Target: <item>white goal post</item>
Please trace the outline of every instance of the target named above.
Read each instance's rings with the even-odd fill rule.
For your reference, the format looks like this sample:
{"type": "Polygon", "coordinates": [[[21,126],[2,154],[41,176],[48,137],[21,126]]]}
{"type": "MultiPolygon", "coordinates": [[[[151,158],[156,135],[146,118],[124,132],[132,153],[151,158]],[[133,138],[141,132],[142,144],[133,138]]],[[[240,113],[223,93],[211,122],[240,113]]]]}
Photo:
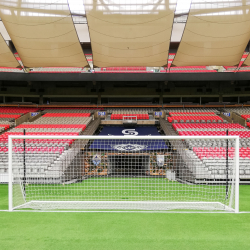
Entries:
{"type": "Polygon", "coordinates": [[[239,137],[235,136],[103,136],[51,136],[11,135],[8,139],[9,189],[9,211],[27,209],[56,211],[60,210],[69,211],[169,211],[186,212],[192,211],[203,212],[239,212],[239,137]]]}
{"type": "Polygon", "coordinates": [[[131,116],[123,116],[123,123],[124,121],[129,122],[137,122],[137,116],[133,115],[129,115],[131,116]]]}

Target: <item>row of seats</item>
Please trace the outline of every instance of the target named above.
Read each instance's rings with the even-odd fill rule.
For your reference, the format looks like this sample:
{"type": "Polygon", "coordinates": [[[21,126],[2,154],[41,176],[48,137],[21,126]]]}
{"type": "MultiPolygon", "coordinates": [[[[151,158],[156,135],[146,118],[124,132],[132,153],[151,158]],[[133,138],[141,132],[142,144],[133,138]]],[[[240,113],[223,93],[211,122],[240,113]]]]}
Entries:
{"type": "Polygon", "coordinates": [[[0,107],[0,115],[1,113],[14,114],[25,114],[30,112],[34,112],[38,111],[38,108],[25,108],[19,107],[21,108],[17,107],[0,107]]]}
{"type": "MultiPolygon", "coordinates": [[[[229,159],[230,158],[233,159],[235,155],[235,148],[231,147],[230,147],[227,152],[226,148],[212,148],[202,147],[204,148],[198,147],[194,147],[193,150],[198,156],[200,159],[207,158],[226,158],[228,154],[229,159]]],[[[249,158],[250,160],[250,148],[241,148],[239,152],[240,159],[241,158],[249,158]]]]}
{"type": "Polygon", "coordinates": [[[203,112],[212,112],[216,114],[220,113],[219,112],[217,109],[213,108],[180,108],[182,109],[178,108],[168,108],[163,110],[164,112],[165,110],[166,114],[169,114],[171,112],[186,113],[203,112]]]}
{"type": "Polygon", "coordinates": [[[226,132],[224,131],[180,131],[177,133],[181,136],[226,136],[226,132]]]}
{"type": "Polygon", "coordinates": [[[200,130],[204,131],[208,130],[211,131],[222,130],[220,131],[233,130],[240,131],[247,130],[246,128],[239,124],[221,123],[208,123],[204,124],[194,123],[182,124],[178,123],[176,124],[172,124],[172,127],[177,131],[192,131],[192,130],[196,131],[200,130]]]}
{"type": "Polygon", "coordinates": [[[227,108],[226,107],[225,112],[231,113],[234,112],[240,115],[245,115],[250,114],[250,108],[248,107],[243,107],[241,108],[227,108]]]}
{"type": "Polygon", "coordinates": [[[0,133],[1,133],[10,128],[10,124],[0,124],[0,133]]]}
{"type": "Polygon", "coordinates": [[[244,114],[246,115],[242,115],[240,116],[246,120],[248,120],[250,118],[250,114],[244,114]]]}
{"type": "Polygon", "coordinates": [[[117,114],[148,114],[148,112],[153,112],[153,110],[149,109],[140,109],[137,108],[133,109],[108,109],[108,113],[117,114]]]}
{"type": "Polygon", "coordinates": [[[24,71],[20,68],[6,67],[0,67],[0,72],[16,72],[20,73],[24,71]]]}
{"type": "Polygon", "coordinates": [[[41,110],[47,113],[90,113],[94,111],[103,110],[103,108],[86,108],[82,107],[78,108],[71,107],[73,108],[64,108],[57,107],[53,108],[42,108],[41,110]]]}
{"type": "Polygon", "coordinates": [[[201,116],[205,115],[207,116],[211,115],[213,116],[216,114],[213,112],[169,112],[169,115],[172,116],[180,115],[185,116],[185,115],[188,116],[198,116],[203,115],[201,116]]]}
{"type": "Polygon", "coordinates": [[[167,119],[170,123],[175,122],[185,122],[183,123],[190,122],[209,122],[207,123],[216,122],[223,122],[223,119],[220,117],[215,115],[213,116],[201,116],[203,115],[197,116],[190,116],[186,115],[188,116],[172,116],[167,118],[167,119]]]}
{"type": "MultiPolygon", "coordinates": [[[[226,136],[227,134],[227,132],[225,131],[180,131],[178,132],[180,136],[226,136]]],[[[228,131],[228,135],[231,136],[239,136],[241,138],[250,138],[250,131],[228,131]]]]}
{"type": "MultiPolygon", "coordinates": [[[[39,147],[56,146],[54,147],[61,146],[67,148],[72,144],[74,140],[72,139],[25,139],[26,146],[29,147],[39,147]]],[[[24,139],[13,139],[14,145],[14,146],[19,147],[23,147],[24,143],[24,139]]],[[[2,140],[1,142],[0,140],[0,146],[3,147],[7,147],[8,140],[6,137],[6,141],[2,140]]]]}
{"type": "Polygon", "coordinates": [[[45,113],[47,114],[43,115],[44,119],[46,117],[90,117],[91,114],[89,113],[45,113]]]}
{"type": "Polygon", "coordinates": [[[214,72],[218,72],[215,70],[202,70],[204,69],[199,70],[195,70],[185,69],[187,70],[181,69],[176,69],[170,68],[170,73],[205,73],[214,72]]]}
{"type": "Polygon", "coordinates": [[[0,126],[2,129],[3,127],[5,131],[6,130],[10,128],[10,125],[8,124],[0,124],[0,126]]]}
{"type": "Polygon", "coordinates": [[[125,71],[119,70],[121,71],[113,70],[114,71],[108,70],[110,71],[96,71],[93,73],[153,73],[153,71],[133,71],[131,70],[132,71],[127,70],[125,71]]]}
{"type": "Polygon", "coordinates": [[[49,67],[45,67],[43,68],[35,68],[30,71],[30,73],[78,73],[83,71],[83,68],[75,67],[51,67],[47,68],[49,67]]]}
{"type": "Polygon", "coordinates": [[[17,128],[23,128],[21,129],[30,128],[79,128],[84,129],[86,128],[86,124],[39,124],[29,123],[25,123],[27,124],[22,124],[16,127],[17,128]]]}
{"type": "Polygon", "coordinates": [[[105,68],[101,68],[102,71],[146,71],[146,67],[107,67],[105,68]]]}
{"type": "MultiPolygon", "coordinates": [[[[66,149],[63,147],[25,147],[25,153],[29,154],[30,153],[50,153],[59,152],[60,154],[66,149]]],[[[24,148],[22,147],[13,147],[13,152],[16,153],[22,153],[24,152],[24,148]]],[[[8,147],[0,147],[0,152],[8,152],[8,147]]]]}
{"type": "Polygon", "coordinates": [[[35,124],[57,124],[62,125],[67,124],[71,125],[72,124],[85,124],[86,126],[91,122],[92,118],[90,117],[41,117],[39,118],[32,123],[35,124]]]}
{"type": "Polygon", "coordinates": [[[22,116],[19,114],[0,114],[0,118],[10,118],[17,119],[22,116]]]}
{"type": "Polygon", "coordinates": [[[136,119],[137,117],[137,120],[149,120],[149,115],[147,114],[113,114],[109,117],[113,120],[129,119],[136,119]]]}

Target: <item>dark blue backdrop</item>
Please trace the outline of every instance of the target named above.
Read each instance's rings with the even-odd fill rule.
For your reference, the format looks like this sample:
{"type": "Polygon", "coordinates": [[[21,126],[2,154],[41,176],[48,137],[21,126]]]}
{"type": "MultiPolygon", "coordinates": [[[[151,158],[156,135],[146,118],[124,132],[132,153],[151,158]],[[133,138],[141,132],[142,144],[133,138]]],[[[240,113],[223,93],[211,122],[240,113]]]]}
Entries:
{"type": "MultiPolygon", "coordinates": [[[[108,140],[104,140],[96,139],[92,144],[89,149],[110,150],[116,150],[129,152],[133,152],[145,150],[160,150],[169,148],[162,139],[154,140],[138,140],[134,139],[108,140]]],[[[137,136],[151,136],[160,136],[156,127],[154,126],[139,126],[135,128],[128,128],[117,126],[105,126],[99,135],[101,136],[105,136],[109,135],[112,139],[112,136],[124,136],[124,137],[132,135],[137,136]]]]}

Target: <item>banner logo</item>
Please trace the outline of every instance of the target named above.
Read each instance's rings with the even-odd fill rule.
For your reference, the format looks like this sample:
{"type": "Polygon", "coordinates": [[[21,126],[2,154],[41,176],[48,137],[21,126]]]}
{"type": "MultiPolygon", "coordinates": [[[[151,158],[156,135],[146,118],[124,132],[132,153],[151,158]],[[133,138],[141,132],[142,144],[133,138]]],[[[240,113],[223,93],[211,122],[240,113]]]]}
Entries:
{"type": "Polygon", "coordinates": [[[164,166],[164,155],[157,155],[157,165],[161,167],[164,166]]]}
{"type": "Polygon", "coordinates": [[[97,154],[93,156],[92,161],[94,164],[95,166],[96,164],[96,166],[100,164],[101,160],[101,156],[97,154]]]}
{"type": "Polygon", "coordinates": [[[121,145],[116,145],[112,147],[115,149],[121,151],[139,151],[147,148],[149,146],[134,144],[119,144],[121,145]]]}
{"type": "Polygon", "coordinates": [[[122,130],[122,132],[124,135],[125,136],[137,136],[139,134],[136,130],[135,132],[135,129],[126,129],[122,130]]]}
{"type": "Polygon", "coordinates": [[[39,114],[39,112],[32,112],[31,115],[31,117],[33,117],[39,114]]]}

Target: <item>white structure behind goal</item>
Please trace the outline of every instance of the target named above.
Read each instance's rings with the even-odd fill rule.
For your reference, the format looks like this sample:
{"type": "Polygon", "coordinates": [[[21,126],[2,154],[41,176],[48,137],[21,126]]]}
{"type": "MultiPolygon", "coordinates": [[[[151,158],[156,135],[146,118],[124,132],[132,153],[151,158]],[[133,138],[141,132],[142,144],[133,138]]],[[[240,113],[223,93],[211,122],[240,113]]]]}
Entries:
{"type": "Polygon", "coordinates": [[[216,211],[239,212],[239,138],[234,136],[207,137],[201,136],[94,136],[9,136],[9,210],[31,209],[38,210],[80,210],[137,211],[216,211]],[[202,154],[203,147],[199,147],[201,140],[203,146],[205,142],[222,152],[222,156],[212,157],[202,154]],[[198,156],[195,152],[194,145],[202,152],[198,156]],[[206,165],[209,161],[213,162],[212,168],[206,165]]]}

